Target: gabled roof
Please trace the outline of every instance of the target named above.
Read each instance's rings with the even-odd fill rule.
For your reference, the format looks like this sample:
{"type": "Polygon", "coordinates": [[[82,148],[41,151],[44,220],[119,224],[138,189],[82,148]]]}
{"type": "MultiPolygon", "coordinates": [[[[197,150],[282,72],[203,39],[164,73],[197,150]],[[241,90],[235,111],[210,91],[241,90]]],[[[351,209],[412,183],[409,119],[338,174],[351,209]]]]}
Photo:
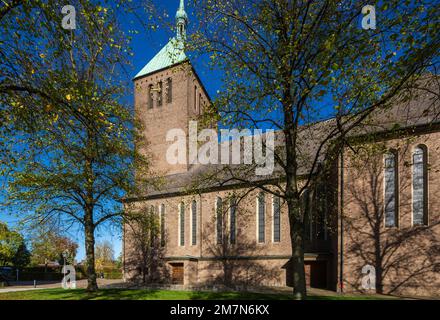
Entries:
{"type": "MultiPolygon", "coordinates": [[[[370,117],[361,124],[349,134],[348,138],[354,138],[371,134],[385,134],[396,129],[396,123],[399,129],[406,130],[411,134],[415,134],[415,129],[440,131],[440,106],[438,92],[438,82],[433,81],[425,84],[424,88],[429,88],[429,90],[422,89],[410,91],[412,99],[407,101],[396,99],[393,105],[386,108],[379,108],[371,113],[370,117]]],[[[152,188],[148,190],[144,190],[143,194],[134,195],[123,200],[129,202],[179,195],[192,192],[196,186],[200,192],[204,192],[208,190],[227,189],[246,184],[242,181],[257,182],[274,180],[279,181],[285,177],[285,172],[276,162],[272,175],[259,177],[254,175],[255,165],[196,165],[192,165],[187,172],[165,176],[165,184],[159,189],[152,188]],[[233,176],[241,178],[237,179],[233,176]]],[[[333,131],[339,128],[335,118],[300,127],[298,134],[298,175],[303,176],[309,174],[315,155],[319,152],[318,162],[323,161],[325,154],[325,149],[319,151],[320,143],[333,131]]],[[[275,145],[284,148],[283,131],[275,131],[275,145]]],[[[284,159],[283,150],[279,150],[279,156],[284,159]]],[[[219,156],[221,156],[221,148],[219,148],[219,156]]],[[[231,147],[228,152],[233,152],[231,147]]]]}
{"type": "Polygon", "coordinates": [[[176,39],[177,38],[172,38],[167,44],[135,77],[134,79],[141,77],[172,66],[180,63],[188,59],[184,51],[184,46],[183,42],[176,39]]]}

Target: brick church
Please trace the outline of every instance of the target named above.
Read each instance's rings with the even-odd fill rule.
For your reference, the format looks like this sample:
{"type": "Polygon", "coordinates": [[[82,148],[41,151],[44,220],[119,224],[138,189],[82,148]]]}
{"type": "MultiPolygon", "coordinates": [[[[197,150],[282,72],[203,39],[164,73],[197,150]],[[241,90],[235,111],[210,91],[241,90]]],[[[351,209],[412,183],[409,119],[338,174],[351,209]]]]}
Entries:
{"type": "MultiPolygon", "coordinates": [[[[164,182],[161,188],[149,190],[125,200],[126,210],[139,210],[157,217],[157,241],[151,238],[147,248],[140,241],[144,236],[139,228],[124,223],[123,253],[124,277],[129,281],[136,281],[143,277],[151,283],[170,284],[191,288],[223,285],[238,289],[267,286],[291,287],[292,279],[290,264],[291,246],[287,208],[281,199],[257,189],[242,188],[239,184],[211,184],[193,193],[189,187],[198,176],[207,170],[209,166],[167,163],[166,154],[171,142],[167,141],[167,131],[176,128],[182,129],[188,136],[188,122],[198,118],[210,101],[210,97],[183,49],[188,19],[182,0],[176,15],[177,34],[134,78],[136,115],[144,125],[144,136],[148,144],[145,150],[151,157],[152,170],[164,176],[164,182]],[[236,192],[245,194],[238,204],[233,199],[236,192]],[[144,263],[147,255],[150,262],[144,263]]],[[[311,203],[321,202],[321,206],[309,206],[305,239],[305,265],[307,286],[346,292],[375,292],[365,288],[365,280],[374,267],[376,290],[388,294],[405,295],[440,296],[440,109],[437,86],[434,93],[422,92],[407,103],[398,103],[389,110],[375,112],[370,123],[356,131],[357,149],[348,148],[342,152],[325,187],[326,192],[310,197],[311,203]],[[370,140],[361,139],[367,134],[370,140]]],[[[307,132],[319,131],[332,123],[331,119],[308,127],[307,132]]]]}

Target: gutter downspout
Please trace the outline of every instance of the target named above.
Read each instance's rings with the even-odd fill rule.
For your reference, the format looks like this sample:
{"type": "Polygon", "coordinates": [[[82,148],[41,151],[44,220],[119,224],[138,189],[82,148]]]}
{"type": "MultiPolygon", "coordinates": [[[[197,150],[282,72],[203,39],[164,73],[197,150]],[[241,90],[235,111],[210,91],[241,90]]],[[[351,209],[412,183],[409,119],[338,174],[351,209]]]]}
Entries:
{"type": "MultiPolygon", "coordinates": [[[[202,257],[203,251],[202,245],[203,246],[203,202],[202,194],[200,194],[199,197],[200,212],[199,217],[200,217],[199,228],[199,241],[200,247],[199,251],[200,253],[199,255],[201,259],[202,257]]],[[[200,265],[199,267],[200,260],[200,259],[199,259],[197,263],[197,284],[199,284],[200,280],[199,275],[200,277],[199,271],[200,265]]]]}
{"type": "Polygon", "coordinates": [[[343,293],[344,291],[343,275],[344,269],[343,271],[344,263],[344,255],[343,251],[344,247],[343,236],[343,218],[344,196],[344,153],[342,149],[341,153],[340,166],[341,166],[340,171],[340,272],[339,279],[340,293],[343,293]]]}

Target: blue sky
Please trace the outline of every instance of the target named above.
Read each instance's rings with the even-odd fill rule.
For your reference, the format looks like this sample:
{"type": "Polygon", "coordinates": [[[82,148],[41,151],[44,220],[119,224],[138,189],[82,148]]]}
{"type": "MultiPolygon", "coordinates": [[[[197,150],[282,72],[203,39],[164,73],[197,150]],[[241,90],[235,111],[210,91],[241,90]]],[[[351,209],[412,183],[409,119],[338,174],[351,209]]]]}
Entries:
{"type": "MultiPolygon", "coordinates": [[[[133,71],[132,76],[136,75],[162,48],[174,34],[174,30],[171,30],[166,26],[159,25],[158,31],[152,32],[147,32],[137,24],[133,24],[126,20],[123,26],[129,29],[133,26],[139,31],[139,34],[133,36],[132,46],[134,54],[132,62],[133,66],[133,71]]],[[[191,61],[211,97],[214,97],[216,92],[220,87],[221,83],[218,74],[215,70],[210,70],[207,66],[207,61],[200,59],[196,59],[192,58],[191,61]]],[[[174,17],[179,5],[179,0],[169,0],[159,1],[155,1],[160,9],[166,10],[169,16],[166,22],[174,25],[174,17]]],[[[189,16],[188,32],[191,33],[196,23],[190,24],[195,18],[192,14],[192,8],[193,4],[192,0],[185,0],[186,7],[185,8],[189,16]]],[[[190,58],[191,58],[191,53],[187,53],[190,58]]]]}
{"type": "MultiPolygon", "coordinates": [[[[133,67],[131,77],[134,77],[167,43],[174,34],[174,30],[170,30],[167,26],[159,25],[157,30],[153,32],[148,32],[139,25],[133,24],[129,21],[123,21],[126,31],[133,27],[140,32],[133,36],[132,46],[134,55],[132,61],[133,67]]],[[[202,59],[191,59],[191,54],[187,53],[194,67],[210,96],[213,98],[221,85],[220,78],[217,72],[207,67],[207,62],[202,59]]],[[[155,1],[155,4],[168,13],[169,17],[166,23],[174,24],[174,17],[179,5],[179,0],[155,1]]],[[[122,243],[121,244],[120,234],[115,235],[114,231],[109,232],[104,230],[98,236],[99,239],[106,239],[114,243],[115,249],[115,256],[118,256],[121,251],[122,243]]],[[[194,26],[190,23],[194,18],[192,15],[192,9],[193,1],[185,0],[186,8],[190,21],[188,27],[189,34],[194,26]]],[[[81,245],[77,258],[81,259],[84,255],[84,250],[81,245]]],[[[132,96],[130,102],[134,103],[132,96]]]]}
{"type": "MultiPolygon", "coordinates": [[[[140,32],[133,36],[132,46],[134,55],[132,58],[132,68],[127,80],[131,79],[154,57],[173,35],[173,31],[166,26],[160,25],[156,31],[148,31],[143,28],[136,22],[132,22],[130,17],[124,17],[121,21],[124,31],[136,29],[140,32]]],[[[216,91],[221,85],[218,74],[209,69],[204,61],[191,59],[191,61],[211,97],[215,96],[216,91]]],[[[122,249],[121,232],[113,227],[112,229],[104,228],[96,231],[97,242],[108,240],[113,244],[115,253],[115,258],[118,257],[122,249]]],[[[77,261],[83,260],[85,256],[85,252],[83,240],[83,234],[81,230],[77,228],[71,228],[68,233],[69,237],[78,243],[78,252],[76,257],[77,261]]],[[[154,1],[157,5],[168,13],[169,17],[167,23],[174,24],[174,17],[179,5],[179,0],[166,0],[164,1],[154,1]]],[[[6,222],[12,229],[16,226],[19,219],[13,216],[8,216],[0,211],[0,220],[6,222]]],[[[186,1],[186,9],[191,21],[192,15],[192,1],[186,1]]],[[[193,26],[190,22],[188,32],[191,32],[193,26]]],[[[0,179],[0,189],[5,188],[0,179]]],[[[131,95],[128,100],[133,104],[133,98],[131,95]]],[[[0,198],[1,192],[5,190],[0,190],[0,198]]]]}
{"type": "MultiPolygon", "coordinates": [[[[139,33],[133,35],[132,48],[134,55],[132,58],[132,66],[126,80],[129,82],[160,50],[169,40],[174,35],[174,31],[159,23],[157,31],[146,31],[132,16],[125,16],[120,19],[122,29],[128,34],[128,30],[138,30],[139,33]]],[[[191,59],[191,53],[186,53],[190,56],[191,61],[209,94],[213,99],[216,95],[216,91],[221,88],[221,75],[219,71],[208,69],[207,62],[202,59],[191,59]]],[[[114,244],[115,258],[120,254],[122,245],[121,242],[121,233],[117,230],[113,229],[111,230],[103,229],[97,231],[97,242],[107,240],[114,244]]],[[[164,9],[168,14],[168,19],[167,23],[174,25],[174,17],[179,5],[179,0],[154,0],[155,4],[160,8],[161,13],[164,9]]],[[[73,239],[78,242],[79,248],[77,256],[77,260],[82,260],[84,257],[84,249],[83,236],[81,230],[71,230],[69,236],[73,239]]],[[[195,18],[192,14],[192,10],[193,0],[186,0],[186,10],[189,16],[190,22],[188,29],[189,34],[196,25],[195,18]]],[[[5,221],[13,227],[19,219],[12,217],[7,217],[0,211],[0,220],[5,221]]],[[[0,180],[0,201],[3,187],[1,179],[0,180]]],[[[128,100],[133,105],[133,96],[128,96],[128,100]]],[[[145,22],[149,16],[145,13],[145,22]]],[[[138,12],[140,16],[144,12],[138,12]]],[[[327,111],[324,110],[324,117],[327,111]]]]}

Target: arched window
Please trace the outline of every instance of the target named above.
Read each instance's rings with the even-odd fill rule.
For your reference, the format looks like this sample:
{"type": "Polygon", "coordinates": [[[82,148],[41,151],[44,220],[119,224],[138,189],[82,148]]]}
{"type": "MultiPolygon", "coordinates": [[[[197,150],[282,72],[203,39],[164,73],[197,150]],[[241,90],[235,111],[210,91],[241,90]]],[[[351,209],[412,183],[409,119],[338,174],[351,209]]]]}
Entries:
{"type": "Polygon", "coordinates": [[[281,232],[280,228],[281,224],[280,222],[281,216],[281,206],[280,197],[274,196],[273,199],[273,242],[280,242],[281,238],[281,232]]]}
{"type": "Polygon", "coordinates": [[[393,151],[386,154],[384,160],[384,197],[385,219],[385,227],[396,227],[398,223],[398,180],[397,178],[398,174],[397,167],[398,169],[397,153],[393,151]]]}
{"type": "Polygon", "coordinates": [[[194,89],[194,109],[196,112],[197,113],[198,113],[197,106],[197,86],[195,86],[194,89]]]}
{"type": "Polygon", "coordinates": [[[237,204],[236,200],[234,197],[230,199],[230,210],[229,214],[230,214],[229,220],[230,228],[230,232],[229,239],[231,244],[235,244],[236,242],[236,222],[237,204]]]}
{"type": "Polygon", "coordinates": [[[185,244],[185,207],[183,202],[181,202],[179,206],[179,229],[178,227],[179,233],[179,244],[180,246],[184,246],[185,244]]]}
{"type": "Polygon", "coordinates": [[[148,108],[151,109],[153,108],[153,86],[151,83],[148,88],[148,108]]]}
{"type": "Polygon", "coordinates": [[[314,201],[311,201],[311,197],[313,196],[308,188],[303,191],[303,192],[301,199],[305,217],[304,220],[304,225],[305,223],[304,230],[305,238],[306,240],[310,240],[312,239],[314,234],[313,231],[313,217],[311,205],[310,204],[314,201]]]}
{"type": "Polygon", "coordinates": [[[428,225],[427,194],[427,188],[428,184],[427,177],[427,148],[422,145],[415,148],[413,154],[413,197],[412,201],[413,215],[413,225],[428,225]]]}
{"type": "Polygon", "coordinates": [[[216,228],[217,244],[222,244],[223,240],[223,207],[222,198],[218,197],[217,196],[216,203],[216,228]]]}
{"type": "Polygon", "coordinates": [[[194,199],[194,201],[192,201],[191,210],[192,223],[191,224],[192,241],[192,245],[196,245],[197,243],[197,203],[194,199]]]}
{"type": "Polygon", "coordinates": [[[258,194],[257,201],[257,233],[258,243],[264,243],[265,241],[265,194],[262,192],[258,194]]]}
{"type": "Polygon", "coordinates": [[[158,95],[157,106],[159,107],[163,105],[163,84],[161,80],[158,84],[158,95]]]}
{"type": "Polygon", "coordinates": [[[160,206],[160,230],[161,246],[164,247],[165,245],[165,210],[165,206],[166,205],[162,204],[160,206]]]}
{"type": "Polygon", "coordinates": [[[157,237],[156,226],[155,221],[156,223],[156,209],[154,205],[151,205],[150,207],[149,214],[148,225],[150,236],[150,245],[153,246],[157,237]]]}
{"type": "Polygon", "coordinates": [[[173,91],[172,82],[172,78],[168,78],[167,81],[167,104],[172,103],[172,97],[173,91]]]}

